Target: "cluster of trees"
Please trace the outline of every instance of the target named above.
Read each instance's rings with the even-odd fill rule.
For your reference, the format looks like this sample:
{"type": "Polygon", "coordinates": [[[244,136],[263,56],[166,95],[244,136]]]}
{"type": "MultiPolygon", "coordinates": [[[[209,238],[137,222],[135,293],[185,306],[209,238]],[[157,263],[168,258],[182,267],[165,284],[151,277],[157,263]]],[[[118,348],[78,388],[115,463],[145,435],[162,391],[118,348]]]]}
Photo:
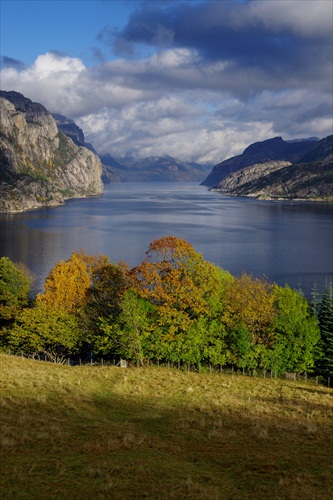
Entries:
{"type": "Polygon", "coordinates": [[[235,277],[221,268],[207,261],[185,240],[170,236],[153,241],[150,245],[144,261],[138,266],[130,270],[125,262],[113,263],[105,255],[91,256],[83,252],[75,253],[66,261],[58,262],[46,279],[43,292],[29,300],[29,277],[26,270],[14,264],[6,257],[0,258],[0,344],[3,349],[31,354],[43,353],[56,362],[72,355],[83,358],[92,353],[96,356],[116,356],[142,364],[148,359],[185,363],[189,365],[218,365],[249,369],[266,369],[282,373],[286,371],[299,372],[316,370],[327,377],[333,375],[333,307],[332,286],[328,285],[322,295],[315,293],[311,304],[299,292],[287,286],[281,287],[245,274],[235,277]]]}

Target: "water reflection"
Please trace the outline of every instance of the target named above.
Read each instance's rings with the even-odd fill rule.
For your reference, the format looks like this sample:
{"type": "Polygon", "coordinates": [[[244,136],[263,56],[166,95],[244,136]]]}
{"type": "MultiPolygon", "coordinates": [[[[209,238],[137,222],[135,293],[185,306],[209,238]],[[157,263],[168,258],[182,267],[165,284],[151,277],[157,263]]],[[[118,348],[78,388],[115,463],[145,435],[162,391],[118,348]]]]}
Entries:
{"type": "Polygon", "coordinates": [[[24,263],[40,276],[41,283],[55,263],[70,256],[72,252],[83,248],[87,253],[108,255],[113,261],[126,260],[131,267],[143,261],[149,242],[164,235],[175,235],[189,242],[209,260],[237,275],[244,271],[259,276],[265,275],[272,281],[297,287],[299,283],[308,295],[315,281],[320,287],[324,286],[326,278],[332,280],[332,250],[333,246],[332,225],[332,204],[261,202],[247,198],[232,198],[208,191],[205,187],[190,183],[124,183],[107,186],[103,197],[69,201],[65,206],[12,215],[0,215],[0,254],[24,263]]]}

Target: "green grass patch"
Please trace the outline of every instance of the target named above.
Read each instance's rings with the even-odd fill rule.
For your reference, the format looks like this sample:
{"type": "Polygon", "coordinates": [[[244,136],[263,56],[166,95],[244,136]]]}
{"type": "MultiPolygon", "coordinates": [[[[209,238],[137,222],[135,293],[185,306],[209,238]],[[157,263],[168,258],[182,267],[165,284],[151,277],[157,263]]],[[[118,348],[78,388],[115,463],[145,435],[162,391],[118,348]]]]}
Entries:
{"type": "Polygon", "coordinates": [[[216,374],[188,373],[160,367],[129,368],[84,366],[80,367],[64,366],[0,355],[1,388],[0,399],[1,498],[12,499],[108,498],[121,499],[159,498],[164,499],[329,499],[333,497],[333,390],[307,383],[216,374]]]}

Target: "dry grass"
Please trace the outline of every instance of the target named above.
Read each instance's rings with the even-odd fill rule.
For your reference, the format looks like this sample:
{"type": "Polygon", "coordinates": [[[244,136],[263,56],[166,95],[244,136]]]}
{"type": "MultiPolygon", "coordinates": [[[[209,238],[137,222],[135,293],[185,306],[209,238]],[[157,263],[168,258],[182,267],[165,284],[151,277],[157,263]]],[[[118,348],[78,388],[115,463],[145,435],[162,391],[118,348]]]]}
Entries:
{"type": "Polygon", "coordinates": [[[0,355],[1,390],[0,397],[1,498],[8,499],[167,499],[291,499],[333,499],[333,390],[307,383],[214,374],[198,374],[153,367],[124,369],[109,367],[75,367],[61,366],[0,355]]]}

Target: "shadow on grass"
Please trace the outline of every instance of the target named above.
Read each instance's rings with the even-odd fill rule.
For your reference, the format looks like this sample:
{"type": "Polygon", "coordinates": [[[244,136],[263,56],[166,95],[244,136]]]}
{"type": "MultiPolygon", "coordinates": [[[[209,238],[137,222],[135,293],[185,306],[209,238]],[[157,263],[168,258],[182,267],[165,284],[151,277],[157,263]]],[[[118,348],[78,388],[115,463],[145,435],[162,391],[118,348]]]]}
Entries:
{"type": "Polygon", "coordinates": [[[285,415],[242,412],[229,408],[220,408],[203,404],[199,405],[187,398],[181,400],[135,395],[124,397],[114,393],[76,398],[74,391],[68,394],[51,393],[34,401],[10,397],[3,401],[1,416],[1,498],[24,499],[92,498],[133,499],[147,498],[182,499],[307,499],[320,498],[324,500],[333,498],[332,431],[285,415]]]}

